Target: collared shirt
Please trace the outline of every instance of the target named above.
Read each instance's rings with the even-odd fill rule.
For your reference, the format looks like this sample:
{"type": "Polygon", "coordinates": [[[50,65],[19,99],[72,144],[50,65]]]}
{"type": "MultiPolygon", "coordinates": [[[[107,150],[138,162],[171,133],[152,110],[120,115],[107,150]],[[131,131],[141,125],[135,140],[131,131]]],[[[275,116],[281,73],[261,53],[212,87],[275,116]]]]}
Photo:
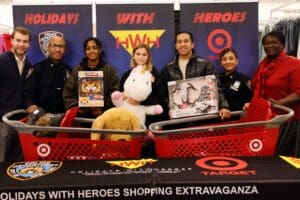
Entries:
{"type": "Polygon", "coordinates": [[[15,57],[17,64],[20,75],[22,74],[24,68],[25,62],[25,56],[23,56],[22,60],[14,54],[15,56],[15,57]]]}

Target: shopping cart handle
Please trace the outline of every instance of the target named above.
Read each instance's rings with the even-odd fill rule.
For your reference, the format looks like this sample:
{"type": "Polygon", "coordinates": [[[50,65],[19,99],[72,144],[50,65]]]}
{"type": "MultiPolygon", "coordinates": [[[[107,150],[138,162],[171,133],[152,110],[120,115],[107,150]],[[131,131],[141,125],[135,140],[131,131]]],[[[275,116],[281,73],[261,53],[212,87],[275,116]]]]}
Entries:
{"type": "MultiPolygon", "coordinates": [[[[16,115],[21,114],[27,114],[29,113],[25,110],[20,109],[18,110],[12,111],[7,113],[3,115],[2,120],[5,123],[11,126],[16,129],[20,132],[28,133],[32,133],[36,131],[49,132],[60,132],[81,133],[91,133],[112,134],[114,133],[128,135],[140,135],[146,133],[147,130],[145,126],[141,126],[141,129],[137,130],[129,130],[131,131],[126,130],[104,129],[81,128],[79,127],[68,127],[46,126],[38,126],[30,125],[20,121],[16,120],[11,120],[10,118],[16,115]]],[[[76,121],[86,122],[90,122],[92,123],[94,119],[79,118],[75,118],[76,121]]]]}
{"type": "Polygon", "coordinates": [[[27,116],[28,112],[27,111],[22,109],[17,109],[19,110],[15,110],[7,113],[2,116],[2,121],[7,124],[15,128],[28,126],[29,125],[25,123],[17,120],[11,120],[10,118],[16,115],[21,114],[26,114],[27,116]]]}
{"type": "MultiPolygon", "coordinates": [[[[164,126],[170,125],[174,125],[187,122],[192,122],[206,119],[210,119],[218,117],[218,115],[210,115],[202,116],[190,117],[179,119],[168,120],[154,123],[150,124],[149,129],[152,133],[161,135],[171,133],[193,132],[197,131],[198,132],[204,132],[217,130],[222,129],[234,128],[245,127],[257,126],[274,127],[279,127],[281,123],[282,123],[293,117],[294,113],[295,112],[291,109],[287,107],[275,104],[272,105],[272,106],[285,112],[288,114],[284,114],[276,116],[269,120],[263,121],[258,121],[244,122],[232,124],[211,125],[196,127],[183,128],[168,130],[162,130],[164,126]]],[[[239,111],[232,112],[232,115],[242,114],[244,113],[240,111],[239,111]]]]}
{"type": "Polygon", "coordinates": [[[281,123],[290,119],[294,116],[294,112],[293,109],[292,109],[288,107],[276,104],[272,104],[272,108],[273,107],[275,108],[283,111],[287,113],[286,114],[278,115],[274,117],[270,120],[271,122],[269,123],[277,124],[279,126],[281,123]]]}
{"type": "MultiPolygon", "coordinates": [[[[208,114],[206,115],[200,115],[192,117],[188,117],[176,119],[167,120],[153,123],[149,125],[149,130],[152,131],[156,132],[156,131],[160,132],[160,131],[164,126],[171,125],[180,124],[190,122],[192,122],[204,120],[215,119],[220,118],[219,114],[208,114]]],[[[231,116],[241,116],[245,114],[245,111],[232,111],[231,114],[231,116]]]]}

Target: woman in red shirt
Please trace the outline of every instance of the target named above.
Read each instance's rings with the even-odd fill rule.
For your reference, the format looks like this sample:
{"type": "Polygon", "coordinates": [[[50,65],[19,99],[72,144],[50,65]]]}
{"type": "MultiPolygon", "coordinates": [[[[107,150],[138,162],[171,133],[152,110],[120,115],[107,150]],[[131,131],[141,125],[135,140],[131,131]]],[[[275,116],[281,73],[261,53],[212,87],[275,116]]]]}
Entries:
{"type": "Polygon", "coordinates": [[[281,32],[273,31],[267,34],[263,37],[262,42],[266,56],[261,62],[252,80],[252,85],[254,93],[254,97],[259,97],[267,99],[273,103],[289,107],[293,109],[295,113],[294,117],[289,121],[282,124],[280,128],[280,133],[276,149],[276,154],[300,157],[300,60],[287,55],[284,49],[285,45],[285,38],[281,32]]]}

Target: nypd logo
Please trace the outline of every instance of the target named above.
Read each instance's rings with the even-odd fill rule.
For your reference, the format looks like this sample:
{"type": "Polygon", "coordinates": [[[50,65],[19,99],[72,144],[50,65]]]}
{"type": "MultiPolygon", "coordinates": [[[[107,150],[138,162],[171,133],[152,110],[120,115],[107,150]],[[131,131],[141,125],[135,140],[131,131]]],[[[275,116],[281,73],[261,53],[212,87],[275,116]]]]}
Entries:
{"type": "Polygon", "coordinates": [[[23,181],[38,178],[52,173],[56,171],[61,167],[63,162],[59,161],[32,161],[30,162],[22,162],[14,163],[8,167],[7,172],[8,175],[13,178],[19,180],[23,181]]]}
{"type": "Polygon", "coordinates": [[[51,37],[58,36],[63,37],[63,33],[55,31],[47,31],[39,33],[39,36],[38,36],[40,48],[42,52],[45,56],[46,57],[48,57],[48,51],[47,46],[48,42],[51,37]]]}

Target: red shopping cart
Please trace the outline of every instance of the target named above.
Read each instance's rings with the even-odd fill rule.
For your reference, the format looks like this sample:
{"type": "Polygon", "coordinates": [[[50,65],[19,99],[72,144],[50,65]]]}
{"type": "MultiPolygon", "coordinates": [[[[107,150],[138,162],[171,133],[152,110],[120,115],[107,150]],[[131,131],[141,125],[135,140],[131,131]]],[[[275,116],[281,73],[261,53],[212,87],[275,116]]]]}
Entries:
{"type": "Polygon", "coordinates": [[[214,156],[220,155],[223,156],[272,156],[274,153],[279,131],[279,127],[281,123],[291,118],[294,114],[293,109],[278,105],[271,105],[271,103],[263,99],[257,98],[253,98],[247,112],[238,111],[232,113],[235,115],[242,115],[241,119],[225,123],[212,124],[208,125],[185,128],[181,128],[168,130],[163,128],[170,125],[174,126],[188,122],[195,122],[201,120],[213,119],[219,117],[216,115],[199,116],[165,121],[154,123],[149,126],[150,131],[155,135],[155,145],[157,157],[191,157],[214,156]],[[287,114],[275,114],[275,110],[282,112],[287,114]]]}
{"type": "Polygon", "coordinates": [[[27,114],[26,110],[17,110],[7,113],[3,117],[3,121],[13,127],[18,131],[23,154],[26,161],[37,160],[87,160],[110,159],[135,158],[140,158],[144,134],[147,128],[143,127],[139,130],[130,131],[120,130],[100,129],[96,129],[76,127],[65,127],[72,125],[74,121],[77,122],[92,123],[93,119],[77,118],[76,119],[72,108],[71,112],[67,112],[61,123],[64,127],[44,126],[36,126],[25,124],[26,120],[10,120],[13,116],[21,114],[27,114]],[[128,141],[93,140],[87,139],[86,134],[92,133],[111,134],[115,133],[120,134],[129,135],[133,138],[128,141]],[[32,134],[37,131],[44,132],[53,132],[57,133],[55,138],[45,137],[39,137],[32,134]],[[71,137],[73,135],[85,135],[85,136],[78,138],[71,137]],[[66,117],[71,117],[70,119],[66,119],[66,117]]]}

